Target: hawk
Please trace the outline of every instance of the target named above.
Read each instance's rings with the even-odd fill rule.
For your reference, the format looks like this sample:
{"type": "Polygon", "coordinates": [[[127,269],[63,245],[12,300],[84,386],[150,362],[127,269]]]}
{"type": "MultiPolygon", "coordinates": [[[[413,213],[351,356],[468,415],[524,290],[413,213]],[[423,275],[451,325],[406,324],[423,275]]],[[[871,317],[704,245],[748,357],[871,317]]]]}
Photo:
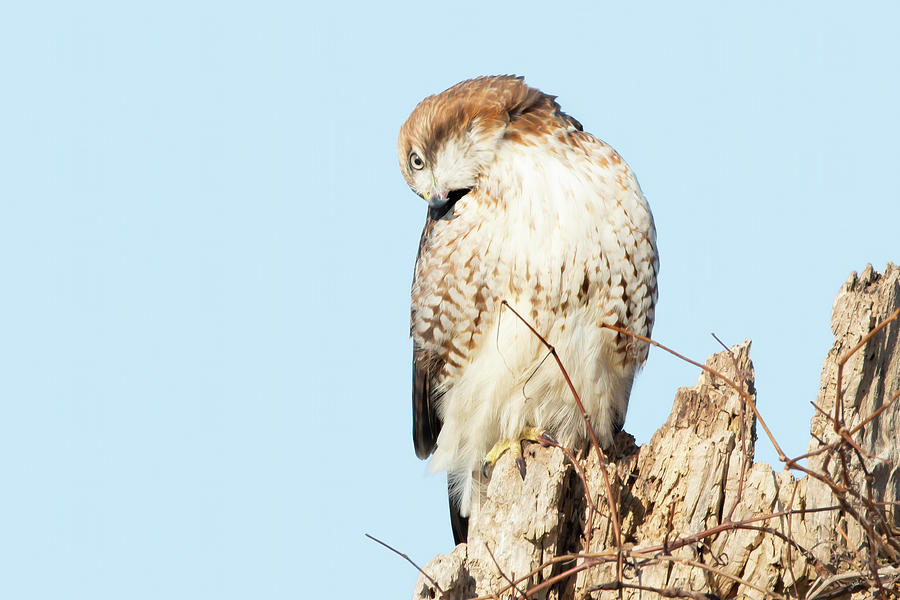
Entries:
{"type": "Polygon", "coordinates": [[[431,456],[431,471],[447,471],[453,532],[457,544],[466,539],[470,508],[477,499],[483,460],[493,461],[505,448],[521,454],[521,442],[545,431],[569,448],[585,445],[588,429],[558,367],[529,328],[502,306],[504,300],[522,314],[556,349],[582,399],[600,443],[608,448],[623,423],[635,373],[647,358],[648,345],[598,325],[611,324],[648,337],[651,333],[657,290],[658,256],[652,214],[632,171],[613,148],[586,132],[578,121],[563,112],[554,97],[528,86],[520,76],[493,76],[467,80],[420,102],[400,130],[398,144],[400,168],[408,185],[429,204],[416,262],[411,297],[411,336],[413,340],[413,439],[419,458],[431,456]]]}

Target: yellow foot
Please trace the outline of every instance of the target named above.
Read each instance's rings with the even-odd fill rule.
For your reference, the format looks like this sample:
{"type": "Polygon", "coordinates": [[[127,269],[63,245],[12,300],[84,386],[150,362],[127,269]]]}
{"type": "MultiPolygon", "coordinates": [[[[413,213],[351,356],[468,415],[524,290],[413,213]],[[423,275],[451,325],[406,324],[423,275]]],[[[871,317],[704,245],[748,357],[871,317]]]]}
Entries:
{"type": "Polygon", "coordinates": [[[556,439],[546,430],[534,427],[526,427],[520,434],[517,439],[503,440],[496,443],[484,458],[481,468],[481,474],[486,477],[497,461],[506,451],[514,452],[516,465],[523,480],[525,479],[526,469],[522,448],[523,442],[533,442],[540,443],[544,446],[557,445],[556,439]]]}

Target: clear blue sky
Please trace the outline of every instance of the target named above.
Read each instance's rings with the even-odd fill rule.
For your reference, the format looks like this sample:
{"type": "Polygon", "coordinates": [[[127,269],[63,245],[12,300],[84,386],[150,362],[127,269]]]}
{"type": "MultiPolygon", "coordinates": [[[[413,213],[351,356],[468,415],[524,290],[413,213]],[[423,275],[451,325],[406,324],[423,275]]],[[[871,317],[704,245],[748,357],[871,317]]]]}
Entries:
{"type": "MultiPolygon", "coordinates": [[[[833,296],[851,271],[900,259],[900,14],[897,3],[762,2],[740,9],[719,3],[492,3],[304,4],[295,2],[6,3],[0,18],[0,598],[408,598],[417,574],[404,562],[362,536],[369,531],[423,562],[451,547],[443,476],[428,477],[411,444],[408,293],[425,204],[407,189],[396,164],[396,132],[418,100],[471,76],[514,72],[551,94],[592,133],[614,145],[634,168],[655,214],[662,260],[656,338],[699,360],[717,349],[711,331],[730,344],[752,337],[760,407],[789,453],[803,453],[822,360],[831,343],[829,316],[833,296]]],[[[632,397],[626,428],[644,442],[667,416],[676,387],[694,384],[698,370],[654,351],[632,397]]],[[[768,442],[760,441],[759,456],[775,460],[768,442]]]]}

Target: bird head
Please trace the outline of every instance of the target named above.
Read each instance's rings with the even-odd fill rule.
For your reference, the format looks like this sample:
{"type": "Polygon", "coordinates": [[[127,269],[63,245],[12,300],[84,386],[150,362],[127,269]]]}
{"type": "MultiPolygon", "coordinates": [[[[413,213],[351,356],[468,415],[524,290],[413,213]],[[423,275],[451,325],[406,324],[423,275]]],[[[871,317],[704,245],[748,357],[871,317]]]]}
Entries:
{"type": "Polygon", "coordinates": [[[439,94],[427,97],[418,104],[400,131],[398,142],[399,163],[404,177],[412,190],[427,201],[431,218],[438,219],[452,216],[452,210],[457,201],[479,185],[479,181],[492,161],[508,125],[525,106],[540,99],[549,98],[537,90],[528,87],[519,76],[480,77],[462,82],[439,94]]]}
{"type": "Polygon", "coordinates": [[[476,142],[466,129],[448,135],[439,141],[423,137],[409,140],[406,144],[401,143],[400,153],[401,169],[408,184],[415,193],[426,200],[429,206],[429,215],[436,220],[450,215],[456,202],[472,190],[478,181],[483,165],[477,158],[485,152],[480,152],[475,148],[476,142]]]}

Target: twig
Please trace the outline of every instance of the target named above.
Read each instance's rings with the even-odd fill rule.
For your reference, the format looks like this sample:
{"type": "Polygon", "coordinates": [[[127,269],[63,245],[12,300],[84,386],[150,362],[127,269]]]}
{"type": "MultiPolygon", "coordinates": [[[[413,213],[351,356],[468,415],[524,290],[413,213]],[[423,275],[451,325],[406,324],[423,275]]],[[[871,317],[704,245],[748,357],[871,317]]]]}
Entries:
{"type": "MultiPolygon", "coordinates": [[[[802,514],[818,512],[829,512],[843,508],[843,506],[833,505],[833,506],[804,509],[784,510],[733,522],[720,524],[686,537],[667,542],[668,552],[673,550],[696,543],[703,539],[731,529],[739,529],[757,522],[777,518],[789,514],[802,514]]],[[[634,548],[633,552],[657,552],[667,550],[660,544],[647,547],[634,548]]]]}
{"type": "MultiPolygon", "coordinates": [[[[571,562],[586,558],[583,554],[570,554],[554,557],[546,560],[524,576],[517,578],[513,578],[513,583],[518,584],[524,582],[536,575],[548,567],[553,565],[567,562],[571,562]]],[[[505,586],[496,592],[501,594],[511,589],[510,583],[505,586]]],[[[485,600],[494,596],[483,596],[471,600],[485,600]]],[[[525,595],[527,596],[531,590],[526,590],[525,595]]]]}
{"type": "Polygon", "coordinates": [[[406,560],[414,567],[442,594],[444,594],[444,592],[434,579],[431,577],[421,568],[405,554],[400,552],[388,544],[373,536],[365,532],[365,536],[383,546],[406,560]]]}
{"type": "Polygon", "coordinates": [[[749,395],[736,383],[718,371],[691,359],[645,336],[640,335],[619,327],[599,322],[598,327],[607,328],[643,341],[659,348],[721,379],[730,387],[737,391],[752,409],[757,420],[763,428],[774,447],[781,461],[785,462],[787,458],[768,427],[749,395]]]}
{"type": "MultiPolygon", "coordinates": [[[[501,300],[501,305],[509,309],[541,342],[553,356],[572,394],[586,424],[591,441],[600,462],[608,506],[610,510],[610,519],[613,525],[617,548],[621,556],[622,542],[621,527],[615,501],[609,479],[607,468],[608,463],[597,439],[593,426],[580,398],[555,348],[521,315],[505,300],[501,300]]],[[[620,580],[622,573],[622,562],[620,557],[617,568],[620,580]]]]}
{"type": "MultiPolygon", "coordinates": [[[[857,578],[865,580],[865,575],[861,572],[857,571],[855,572],[847,572],[831,576],[825,580],[820,579],[815,582],[808,592],[805,600],[815,600],[820,597],[825,590],[833,584],[839,582],[857,578]]],[[[896,566],[886,566],[878,569],[879,576],[900,578],[900,567],[896,566]]]]}
{"type": "Polygon", "coordinates": [[[528,589],[525,593],[527,596],[531,596],[557,583],[566,579],[571,576],[594,566],[599,563],[592,561],[585,561],[580,564],[554,576],[533,587],[528,589]]]}
{"type": "Polygon", "coordinates": [[[712,596],[706,593],[690,591],[672,587],[660,588],[618,581],[595,585],[587,590],[589,592],[609,590],[615,590],[630,589],[653,592],[663,597],[672,598],[689,598],[697,600],[711,600],[711,598],[718,598],[718,596],[712,596]]]}
{"type": "Polygon", "coordinates": [[[761,588],[739,577],[721,569],[696,561],[671,555],[663,555],[642,553],[633,551],[628,555],[635,558],[641,557],[654,560],[675,562],[698,568],[731,580],[762,593],[769,597],[775,598],[779,600],[786,600],[784,596],[761,588]]]}
{"type": "Polygon", "coordinates": [[[589,507],[589,515],[587,520],[586,547],[589,548],[592,529],[592,525],[594,515],[597,511],[596,506],[593,500],[593,496],[590,491],[586,475],[580,463],[569,449],[555,441],[544,438],[541,443],[558,448],[563,451],[578,473],[584,487],[586,497],[589,507]]]}
{"type": "Polygon", "coordinates": [[[509,584],[521,598],[526,598],[525,594],[521,591],[513,581],[505,573],[500,566],[493,553],[489,547],[489,545],[485,541],[484,546],[495,565],[497,569],[500,574],[509,584]]]}
{"type": "Polygon", "coordinates": [[[867,417],[849,431],[850,436],[854,435],[870,422],[879,416],[886,410],[896,401],[900,398],[900,389],[894,394],[893,394],[889,400],[867,417]]]}
{"type": "Polygon", "coordinates": [[[834,419],[836,432],[838,431],[837,424],[843,411],[842,374],[844,364],[877,333],[900,315],[900,307],[863,337],[857,345],[837,360],[837,370],[836,393],[834,419]]]}

